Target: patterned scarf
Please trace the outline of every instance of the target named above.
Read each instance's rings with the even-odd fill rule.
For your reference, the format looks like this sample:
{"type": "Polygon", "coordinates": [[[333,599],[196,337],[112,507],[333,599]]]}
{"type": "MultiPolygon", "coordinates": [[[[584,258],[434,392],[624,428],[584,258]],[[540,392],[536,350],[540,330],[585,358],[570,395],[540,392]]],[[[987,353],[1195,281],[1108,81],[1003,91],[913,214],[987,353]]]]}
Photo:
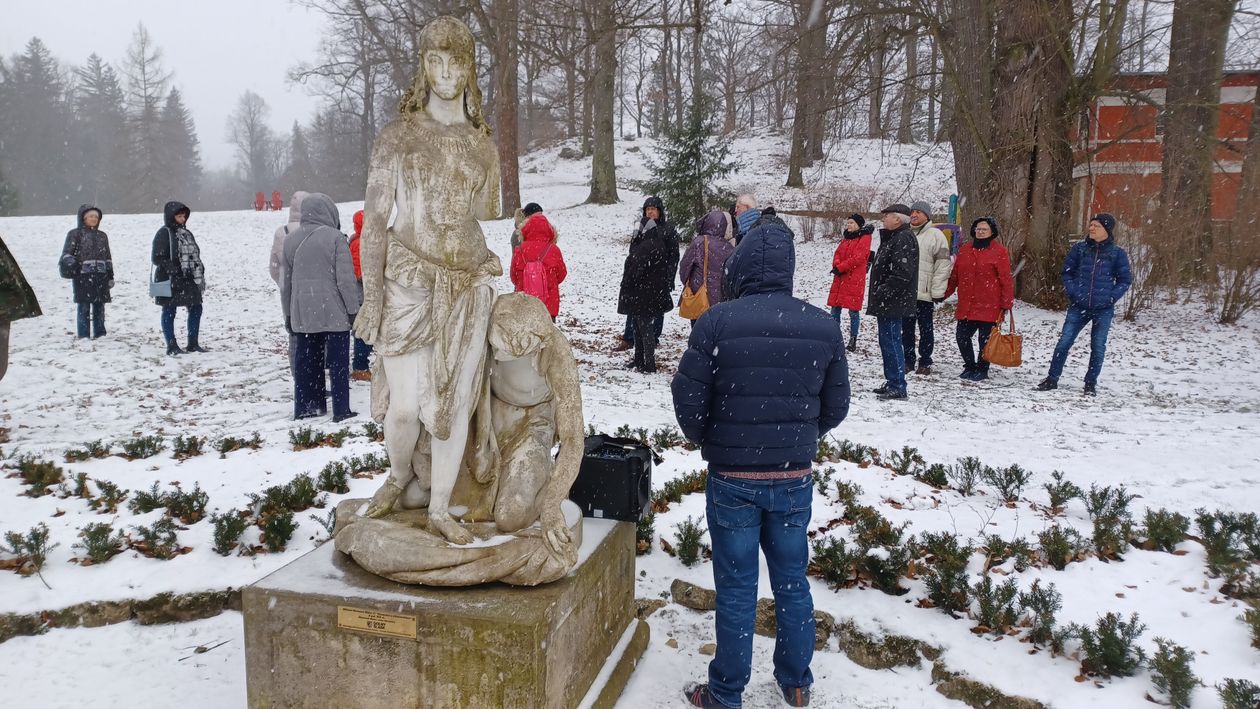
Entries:
{"type": "Polygon", "coordinates": [[[199,288],[204,289],[204,267],[200,257],[199,247],[190,231],[181,226],[176,228],[175,233],[178,258],[183,273],[187,276],[192,278],[199,288]]]}

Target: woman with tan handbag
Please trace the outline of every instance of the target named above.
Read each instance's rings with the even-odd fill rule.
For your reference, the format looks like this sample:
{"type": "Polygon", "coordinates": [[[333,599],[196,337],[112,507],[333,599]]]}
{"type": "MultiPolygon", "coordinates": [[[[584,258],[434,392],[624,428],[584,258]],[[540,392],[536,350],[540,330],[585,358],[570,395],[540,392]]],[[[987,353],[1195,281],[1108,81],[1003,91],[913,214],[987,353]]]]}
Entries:
{"type": "Polygon", "coordinates": [[[980,217],[972,223],[970,231],[973,240],[960,248],[949,280],[945,297],[958,293],[956,339],[964,364],[960,379],[977,382],[987,379],[990,362],[983,356],[994,327],[1013,306],[1013,282],[1009,254],[997,238],[999,231],[995,220],[990,217],[980,217]],[[973,344],[973,338],[978,338],[981,355],[978,360],[973,344]]]}
{"type": "Polygon", "coordinates": [[[729,213],[715,208],[698,221],[696,238],[691,241],[680,262],[679,275],[683,290],[679,303],[679,315],[693,323],[709,308],[721,301],[721,280],[726,260],[733,251],[734,234],[729,213]]]}

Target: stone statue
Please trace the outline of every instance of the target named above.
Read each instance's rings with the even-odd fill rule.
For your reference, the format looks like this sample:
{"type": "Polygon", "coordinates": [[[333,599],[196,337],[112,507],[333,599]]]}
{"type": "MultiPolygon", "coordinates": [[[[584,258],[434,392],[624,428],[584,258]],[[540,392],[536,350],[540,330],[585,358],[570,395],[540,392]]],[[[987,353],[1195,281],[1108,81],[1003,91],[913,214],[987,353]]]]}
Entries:
{"type": "Polygon", "coordinates": [[[420,72],[401,105],[401,116],[383,129],[374,144],[368,178],[361,252],[365,300],[355,322],[355,333],[378,351],[372,394],[372,417],[384,422],[386,447],[391,461],[389,477],[368,503],[346,501],[339,505],[336,546],[370,571],[407,584],[466,585],[495,580],[530,585],[560,578],[576,563],[582,520],[576,505],[563,504],[582,459],[583,431],[579,383],[571,349],[539,300],[523,294],[495,298],[494,278],[503,273],[499,258],[489,250],[477,220],[499,216],[499,166],[476,84],[474,38],[464,22],[441,16],[425,26],[420,37],[420,72]],[[552,450],[559,441],[560,453],[553,462],[552,450]]]}
{"type": "Polygon", "coordinates": [[[577,367],[567,340],[552,322],[544,304],[532,295],[517,293],[498,297],[494,305],[488,336],[492,363],[481,396],[490,413],[496,465],[485,482],[469,476],[461,477],[453,494],[481,543],[467,547],[451,545],[424,528],[430,495],[423,481],[427,476],[421,458],[414,475],[399,493],[389,493],[395,502],[381,519],[374,518],[371,506],[364,510],[362,500],[346,500],[337,509],[336,546],[368,570],[400,582],[433,585],[465,585],[495,580],[526,586],[563,577],[576,563],[581,531],[580,510],[565,499],[582,461],[584,432],[577,367]],[[552,450],[559,443],[559,454],[553,461],[552,450]]]}
{"type": "MultiPolygon", "coordinates": [[[[495,293],[494,278],[503,273],[499,258],[489,250],[477,220],[499,216],[499,165],[475,80],[475,48],[469,27],[453,17],[439,17],[427,24],[420,35],[420,72],[400,108],[401,116],[383,128],[374,144],[368,176],[361,250],[364,302],[355,322],[355,334],[377,348],[381,383],[374,382],[373,395],[387,387],[389,400],[385,419],[386,445],[391,461],[391,476],[374,498],[368,516],[387,515],[407,483],[417,478],[428,490],[429,529],[453,543],[466,544],[474,537],[451,518],[448,506],[471,430],[479,383],[485,376],[486,330],[495,293]],[[392,227],[386,224],[394,209],[398,212],[392,227]]],[[[494,463],[485,445],[477,445],[474,475],[483,483],[494,463]]],[[[483,422],[477,438],[484,444],[489,422],[483,422]]]]}

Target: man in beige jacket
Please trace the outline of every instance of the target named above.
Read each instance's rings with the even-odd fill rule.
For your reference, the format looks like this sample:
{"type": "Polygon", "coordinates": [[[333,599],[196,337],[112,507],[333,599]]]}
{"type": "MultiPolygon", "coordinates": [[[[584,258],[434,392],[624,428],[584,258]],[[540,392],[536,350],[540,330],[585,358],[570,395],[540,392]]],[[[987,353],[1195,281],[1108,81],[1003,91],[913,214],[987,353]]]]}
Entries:
{"type": "Polygon", "coordinates": [[[903,320],[902,335],[906,369],[920,375],[932,375],[934,341],[934,329],[933,320],[935,305],[943,301],[952,267],[949,243],[946,237],[930,220],[931,205],[921,200],[911,204],[911,227],[919,245],[919,259],[916,315],[903,320]],[[918,349],[916,357],[916,324],[918,332],[918,349]]]}

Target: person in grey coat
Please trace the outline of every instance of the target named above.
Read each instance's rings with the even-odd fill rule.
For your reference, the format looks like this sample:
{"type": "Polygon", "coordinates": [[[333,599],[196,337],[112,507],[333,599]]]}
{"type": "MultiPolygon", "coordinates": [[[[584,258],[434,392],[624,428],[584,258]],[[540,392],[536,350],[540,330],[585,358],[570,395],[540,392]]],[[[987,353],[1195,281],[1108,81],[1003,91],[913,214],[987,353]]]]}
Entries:
{"type": "Polygon", "coordinates": [[[340,231],[339,213],[332,199],[322,193],[310,193],[302,201],[300,226],[285,236],[281,267],[281,293],[286,329],[297,339],[294,366],[295,392],[295,420],[324,415],[328,409],[324,387],[324,369],[328,370],[333,408],[333,421],[338,422],[358,415],[349,409],[349,342],[351,322],[362,305],[347,239],[340,231]]]}

